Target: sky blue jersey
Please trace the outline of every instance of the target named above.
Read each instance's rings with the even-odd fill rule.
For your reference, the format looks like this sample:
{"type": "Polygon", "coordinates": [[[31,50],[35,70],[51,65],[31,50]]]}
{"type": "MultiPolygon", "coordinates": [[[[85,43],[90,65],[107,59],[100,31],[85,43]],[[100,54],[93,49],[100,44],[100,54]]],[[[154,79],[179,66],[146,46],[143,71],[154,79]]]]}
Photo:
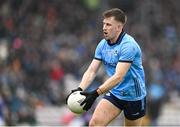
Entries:
{"type": "Polygon", "coordinates": [[[142,55],[141,50],[139,46],[133,37],[122,31],[116,43],[112,44],[107,40],[104,39],[100,41],[98,45],[97,46],[95,53],[95,59],[100,60],[101,60],[104,66],[107,73],[107,75],[111,77],[115,72],[116,65],[120,62],[127,62],[131,63],[130,69],[129,69],[124,78],[124,79],[113,88],[110,91],[113,95],[120,99],[129,101],[133,101],[140,100],[146,96],[145,80],[145,76],[144,71],[142,64],[142,55]]]}

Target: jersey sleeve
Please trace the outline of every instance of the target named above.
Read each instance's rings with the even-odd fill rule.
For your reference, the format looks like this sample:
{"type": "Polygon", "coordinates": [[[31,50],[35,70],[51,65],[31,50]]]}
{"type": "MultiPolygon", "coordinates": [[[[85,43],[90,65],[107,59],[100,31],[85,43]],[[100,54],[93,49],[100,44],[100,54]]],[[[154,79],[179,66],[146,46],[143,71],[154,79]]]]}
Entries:
{"type": "Polygon", "coordinates": [[[135,44],[130,42],[128,42],[124,44],[123,45],[121,49],[119,60],[119,62],[128,62],[132,63],[134,59],[137,52],[137,48],[135,44]]]}
{"type": "Polygon", "coordinates": [[[103,41],[104,40],[100,41],[96,48],[95,52],[94,59],[101,60],[102,60],[102,52],[101,54],[102,51],[103,41]]]}

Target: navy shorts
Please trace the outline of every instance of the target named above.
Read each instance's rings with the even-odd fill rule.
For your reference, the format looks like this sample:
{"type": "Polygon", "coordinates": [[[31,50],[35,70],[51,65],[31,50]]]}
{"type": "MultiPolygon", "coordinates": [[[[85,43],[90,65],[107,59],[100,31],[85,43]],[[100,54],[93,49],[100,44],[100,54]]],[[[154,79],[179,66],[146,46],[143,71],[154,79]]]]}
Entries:
{"type": "Polygon", "coordinates": [[[146,112],[146,96],[144,99],[136,101],[129,101],[121,100],[116,97],[112,94],[110,93],[106,93],[108,94],[105,94],[104,98],[111,102],[113,104],[121,110],[125,112],[124,113],[125,117],[129,120],[135,120],[140,118],[144,116],[145,116],[146,112]]]}

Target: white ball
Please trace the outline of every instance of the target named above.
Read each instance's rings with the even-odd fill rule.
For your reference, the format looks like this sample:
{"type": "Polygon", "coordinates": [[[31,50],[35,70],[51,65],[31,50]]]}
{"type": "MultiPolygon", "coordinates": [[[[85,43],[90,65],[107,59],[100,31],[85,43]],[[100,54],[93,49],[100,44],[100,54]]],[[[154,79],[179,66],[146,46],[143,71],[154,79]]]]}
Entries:
{"type": "Polygon", "coordinates": [[[84,100],[86,97],[85,96],[80,94],[81,91],[76,91],[71,94],[70,95],[68,98],[67,103],[68,107],[71,111],[75,113],[80,114],[84,112],[86,111],[84,110],[83,109],[83,108],[85,104],[81,106],[80,105],[84,100]]]}

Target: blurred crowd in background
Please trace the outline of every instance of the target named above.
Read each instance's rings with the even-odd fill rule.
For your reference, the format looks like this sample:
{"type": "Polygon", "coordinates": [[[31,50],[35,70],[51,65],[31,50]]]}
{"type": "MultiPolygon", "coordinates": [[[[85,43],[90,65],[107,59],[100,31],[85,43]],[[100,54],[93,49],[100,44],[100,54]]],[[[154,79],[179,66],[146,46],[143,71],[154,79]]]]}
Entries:
{"type": "MultiPolygon", "coordinates": [[[[143,55],[143,64],[145,69],[146,79],[146,83],[148,94],[148,115],[151,120],[151,124],[156,125],[156,118],[158,117],[162,104],[167,103],[171,97],[171,94],[176,93],[180,95],[180,24],[179,9],[180,1],[178,0],[116,0],[45,0],[1,0],[0,3],[0,123],[7,125],[17,125],[24,122],[33,125],[38,125],[35,115],[35,110],[38,106],[55,105],[60,107],[65,104],[65,99],[69,91],[75,87],[72,81],[80,81],[81,77],[87,66],[94,56],[95,47],[102,38],[102,12],[113,7],[117,7],[123,10],[128,15],[128,21],[125,27],[125,31],[137,40],[142,49],[143,55]]],[[[92,89],[101,84],[104,80],[106,76],[101,69],[93,84],[92,89]]]]}

